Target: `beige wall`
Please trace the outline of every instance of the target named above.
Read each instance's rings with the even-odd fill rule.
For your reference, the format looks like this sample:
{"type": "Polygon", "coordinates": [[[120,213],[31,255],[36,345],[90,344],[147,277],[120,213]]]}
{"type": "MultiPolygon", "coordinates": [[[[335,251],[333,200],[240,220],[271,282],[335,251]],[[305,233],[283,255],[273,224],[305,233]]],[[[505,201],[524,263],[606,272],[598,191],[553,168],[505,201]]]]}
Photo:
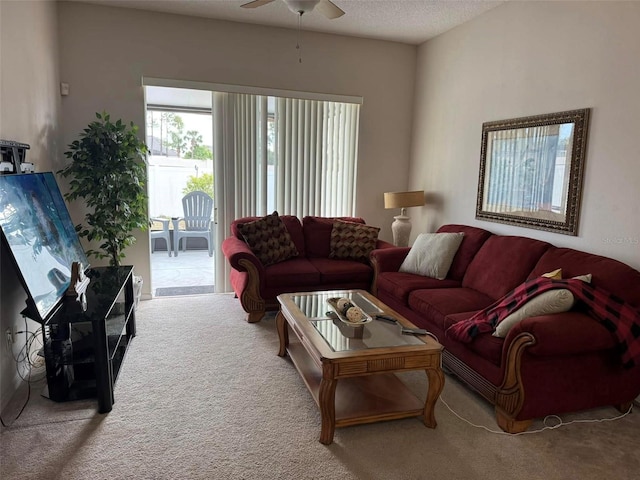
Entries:
{"type": "Polygon", "coordinates": [[[420,46],[418,53],[415,106],[410,173],[410,187],[427,189],[434,205],[409,210],[414,222],[414,236],[421,231],[432,231],[444,222],[476,225],[497,233],[529,236],[565,246],[616,258],[640,269],[640,218],[638,214],[640,175],[640,24],[640,2],[509,2],[420,46]],[[560,111],[584,107],[592,107],[581,214],[578,236],[573,237],[475,220],[475,212],[482,122],[560,111]]]}
{"type": "MultiPolygon", "coordinates": [[[[57,25],[56,8],[54,2],[12,2],[0,1],[0,138],[28,143],[32,147],[27,152],[27,160],[35,163],[38,171],[55,171],[59,166],[57,154],[58,148],[58,121],[60,104],[57,47],[57,25]]],[[[24,330],[24,322],[19,312],[25,307],[26,296],[11,262],[3,251],[0,257],[0,329],[3,338],[0,344],[0,407],[5,407],[18,384],[14,362],[7,350],[4,333],[7,328],[14,327],[24,330]]],[[[15,355],[25,343],[23,333],[13,347],[15,355]]],[[[29,321],[31,330],[37,328],[37,324],[29,321]]]]}
{"type": "MultiPolygon", "coordinates": [[[[276,28],[67,2],[59,6],[61,73],[62,79],[70,84],[71,94],[62,100],[63,143],[68,144],[93,116],[95,111],[107,110],[114,116],[144,125],[142,76],[219,83],[223,83],[345,95],[364,96],[359,142],[359,168],[357,184],[357,213],[370,223],[385,227],[381,236],[389,238],[393,212],[383,210],[383,191],[406,189],[409,155],[416,55],[417,47],[403,44],[305,32],[303,36],[303,64],[298,63],[295,30],[276,28]]],[[[127,251],[139,274],[149,279],[149,260],[147,234],[140,234],[138,244],[127,251]]],[[[145,281],[145,294],[149,293],[149,282],[145,281]]],[[[292,15],[292,28],[297,23],[292,15]]]]}

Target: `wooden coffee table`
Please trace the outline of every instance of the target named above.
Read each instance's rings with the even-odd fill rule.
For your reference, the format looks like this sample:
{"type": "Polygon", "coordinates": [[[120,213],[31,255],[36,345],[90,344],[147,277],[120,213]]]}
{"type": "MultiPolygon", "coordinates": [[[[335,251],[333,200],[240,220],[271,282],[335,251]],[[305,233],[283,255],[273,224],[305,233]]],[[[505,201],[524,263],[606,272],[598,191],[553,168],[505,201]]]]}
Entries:
{"type": "Polygon", "coordinates": [[[325,312],[331,311],[326,300],[333,297],[348,297],[370,315],[384,313],[395,317],[401,325],[414,328],[413,324],[367,292],[360,290],[284,294],[277,296],[280,308],[276,321],[280,343],[279,356],[289,355],[320,409],[321,417],[320,443],[331,444],[336,427],[421,416],[425,425],[433,429],[437,425],[434,414],[435,404],[444,386],[444,376],[441,369],[442,346],[430,336],[402,335],[400,326],[377,320],[358,327],[348,325],[338,319],[329,318],[325,312]],[[417,398],[394,373],[424,369],[428,378],[428,393],[424,401],[417,398]],[[290,340],[289,330],[294,333],[290,340]]]}

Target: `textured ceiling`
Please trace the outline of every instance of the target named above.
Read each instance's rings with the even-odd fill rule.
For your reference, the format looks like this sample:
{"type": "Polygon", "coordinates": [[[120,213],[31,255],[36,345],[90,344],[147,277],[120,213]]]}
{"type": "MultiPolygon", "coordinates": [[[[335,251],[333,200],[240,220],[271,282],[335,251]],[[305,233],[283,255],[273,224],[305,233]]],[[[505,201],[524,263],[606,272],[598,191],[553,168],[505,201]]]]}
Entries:
{"type": "MultiPolygon", "coordinates": [[[[394,41],[411,44],[419,44],[475,17],[507,1],[473,0],[333,0],[336,5],[347,13],[341,17],[331,21],[316,11],[305,14],[302,18],[302,29],[304,30],[394,41]]],[[[298,16],[290,11],[282,0],[276,0],[269,4],[253,9],[240,8],[247,0],[73,0],[80,2],[163,12],[290,28],[297,28],[298,16]]]]}

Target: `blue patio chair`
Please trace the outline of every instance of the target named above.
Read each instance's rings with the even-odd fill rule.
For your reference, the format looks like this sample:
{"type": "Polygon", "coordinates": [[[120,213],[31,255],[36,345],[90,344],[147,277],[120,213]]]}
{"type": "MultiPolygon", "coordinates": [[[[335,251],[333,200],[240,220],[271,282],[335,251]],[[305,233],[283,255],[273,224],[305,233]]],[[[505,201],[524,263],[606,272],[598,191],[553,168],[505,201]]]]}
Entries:
{"type": "Polygon", "coordinates": [[[183,251],[186,250],[186,242],[187,238],[206,238],[209,256],[213,256],[213,223],[212,219],[213,205],[213,200],[207,193],[200,191],[194,191],[186,195],[182,200],[184,216],[173,220],[174,226],[174,253],[177,258],[180,247],[180,243],[184,238],[183,251]],[[184,221],[184,229],[180,228],[180,221],[184,221]]]}

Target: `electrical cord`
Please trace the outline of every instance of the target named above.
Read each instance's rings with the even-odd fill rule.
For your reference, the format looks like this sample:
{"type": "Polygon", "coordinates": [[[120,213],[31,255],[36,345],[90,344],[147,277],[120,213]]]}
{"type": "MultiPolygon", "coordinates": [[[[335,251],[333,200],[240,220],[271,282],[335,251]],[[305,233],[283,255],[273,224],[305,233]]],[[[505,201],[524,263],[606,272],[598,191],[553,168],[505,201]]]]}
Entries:
{"type": "Polygon", "coordinates": [[[435,341],[439,343],[439,341],[438,337],[434,334],[430,332],[427,331],[426,335],[427,335],[433,338],[435,341]]]}
{"type": "Polygon", "coordinates": [[[28,331],[27,318],[23,317],[25,324],[25,330],[16,332],[16,334],[25,333],[26,337],[25,344],[15,356],[11,350],[12,357],[16,364],[16,370],[19,377],[27,383],[28,390],[26,399],[19,412],[11,423],[6,423],[0,414],[0,424],[6,428],[10,427],[21,415],[29,402],[31,393],[31,383],[42,380],[44,375],[38,378],[34,378],[32,374],[33,370],[41,368],[42,364],[37,363],[38,350],[42,347],[42,343],[36,343],[40,338],[42,331],[42,327],[39,327],[36,331],[32,332],[28,331]],[[22,364],[26,365],[27,374],[23,375],[20,368],[22,364]],[[36,359],[33,359],[33,348],[35,344],[37,348],[35,352],[36,359]]]}
{"type": "Polygon", "coordinates": [[[576,423],[598,423],[614,421],[621,419],[630,414],[632,410],[632,406],[624,413],[615,417],[609,418],[575,420],[564,422],[560,416],[556,415],[547,415],[543,420],[543,427],[536,430],[529,430],[517,433],[510,433],[502,431],[493,430],[483,425],[474,424],[474,423],[466,419],[452,409],[442,397],[442,394],[439,399],[447,408],[452,413],[458,418],[473,427],[482,429],[488,432],[500,435],[505,435],[514,436],[519,435],[534,434],[542,432],[546,430],[551,430],[576,423]],[[558,423],[554,425],[547,425],[547,421],[552,419],[557,419],[558,423]]]}
{"type": "Polygon", "coordinates": [[[42,343],[37,343],[43,330],[39,327],[34,333],[27,330],[16,332],[18,334],[25,333],[26,337],[25,345],[20,350],[17,356],[12,355],[14,360],[16,363],[17,373],[23,381],[30,382],[35,382],[41,380],[43,377],[33,379],[32,371],[42,367],[42,363],[38,361],[38,352],[42,347],[42,343]],[[27,374],[26,376],[22,374],[19,368],[21,364],[25,364],[27,367],[27,374]]]}
{"type": "MultiPolygon", "coordinates": [[[[440,394],[439,399],[451,413],[464,422],[476,428],[479,428],[494,434],[511,436],[518,435],[533,434],[542,432],[546,430],[551,430],[576,423],[598,423],[614,421],[621,419],[630,414],[633,408],[633,402],[626,412],[614,417],[610,418],[593,419],[575,420],[564,422],[560,416],[556,415],[547,415],[543,420],[543,427],[536,430],[529,430],[517,433],[510,433],[491,429],[483,425],[474,424],[474,423],[466,419],[452,409],[440,394]],[[547,425],[547,422],[555,418],[559,423],[552,425],[547,425]]],[[[430,332],[426,333],[439,342],[438,337],[430,332]]],[[[441,368],[443,367],[442,358],[441,359],[441,368]]]]}

